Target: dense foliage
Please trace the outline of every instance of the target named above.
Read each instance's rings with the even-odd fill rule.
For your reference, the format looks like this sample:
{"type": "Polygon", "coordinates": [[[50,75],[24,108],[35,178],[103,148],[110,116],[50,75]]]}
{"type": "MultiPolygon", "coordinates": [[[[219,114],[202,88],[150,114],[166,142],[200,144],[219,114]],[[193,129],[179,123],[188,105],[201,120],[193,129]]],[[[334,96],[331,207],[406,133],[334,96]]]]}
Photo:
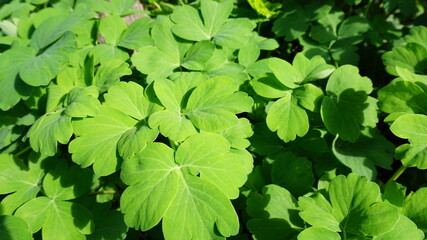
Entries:
{"type": "Polygon", "coordinates": [[[145,10],[141,10],[135,0],[11,0],[1,0],[0,16],[0,239],[20,240],[39,239],[89,240],[150,239],[182,240],[235,239],[363,240],[423,240],[427,233],[427,39],[427,0],[327,0],[169,1],[144,1],[145,10]]]}

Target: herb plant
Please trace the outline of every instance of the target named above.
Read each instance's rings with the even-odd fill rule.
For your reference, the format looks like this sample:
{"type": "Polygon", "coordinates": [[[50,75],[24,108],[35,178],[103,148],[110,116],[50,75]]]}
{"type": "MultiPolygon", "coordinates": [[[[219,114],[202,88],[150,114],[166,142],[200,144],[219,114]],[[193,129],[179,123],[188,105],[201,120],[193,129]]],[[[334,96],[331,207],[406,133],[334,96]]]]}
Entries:
{"type": "Polygon", "coordinates": [[[1,1],[0,14],[0,239],[20,240],[41,239],[87,240],[150,239],[183,240],[238,239],[275,240],[279,239],[318,240],[334,239],[423,240],[427,233],[427,158],[427,52],[426,1],[303,0],[193,1],[143,1],[146,10],[140,10],[141,2],[134,0],[60,0],[1,1]]]}

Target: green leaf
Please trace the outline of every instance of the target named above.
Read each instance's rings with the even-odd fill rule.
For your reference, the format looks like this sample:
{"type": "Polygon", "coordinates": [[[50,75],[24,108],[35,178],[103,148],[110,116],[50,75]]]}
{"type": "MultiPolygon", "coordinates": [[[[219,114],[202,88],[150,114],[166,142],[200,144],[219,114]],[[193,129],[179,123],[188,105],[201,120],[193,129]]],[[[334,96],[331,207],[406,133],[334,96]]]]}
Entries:
{"type": "Polygon", "coordinates": [[[242,66],[248,67],[256,62],[260,55],[260,48],[254,43],[249,43],[249,44],[243,47],[239,50],[238,57],[239,64],[244,65],[242,66]]]}
{"type": "Polygon", "coordinates": [[[252,151],[261,155],[266,155],[277,152],[283,149],[283,144],[282,140],[277,137],[277,135],[272,132],[268,129],[268,127],[265,122],[260,122],[253,124],[254,133],[252,137],[249,139],[251,144],[250,149],[252,151]]]}
{"type": "Polygon", "coordinates": [[[63,113],[63,111],[53,111],[45,114],[38,119],[31,127],[28,132],[26,136],[30,139],[30,143],[31,147],[34,151],[39,152],[43,154],[48,156],[52,156],[56,154],[57,150],[57,142],[63,144],[67,144],[73,133],[73,128],[71,124],[71,118],[63,113]]]}
{"type": "Polygon", "coordinates": [[[281,36],[285,36],[285,41],[292,41],[304,34],[310,25],[310,22],[305,13],[302,7],[294,2],[288,2],[286,9],[283,13],[274,23],[272,30],[276,36],[280,37],[281,36]]]}
{"type": "Polygon", "coordinates": [[[238,49],[245,45],[252,34],[252,31],[257,25],[248,19],[229,19],[219,30],[219,32],[213,37],[213,42],[220,46],[225,47],[231,48],[238,49]]]}
{"type": "Polygon", "coordinates": [[[334,217],[335,211],[332,206],[325,198],[321,193],[315,193],[309,197],[300,197],[298,200],[298,206],[303,210],[299,214],[303,220],[313,226],[325,228],[335,232],[340,232],[340,222],[334,217]]]}
{"type": "Polygon", "coordinates": [[[308,131],[309,127],[309,123],[307,114],[304,109],[303,109],[297,105],[297,100],[288,93],[286,96],[273,103],[267,114],[266,122],[268,126],[271,131],[277,131],[278,136],[284,141],[287,142],[294,140],[297,136],[301,137],[305,135],[308,131]]]}
{"type": "Polygon", "coordinates": [[[189,6],[184,6],[177,8],[171,16],[171,19],[176,23],[173,27],[172,30],[176,35],[185,39],[196,41],[209,40],[218,32],[220,27],[224,24],[228,17],[231,12],[233,6],[232,1],[226,1],[219,3],[209,0],[203,0],[201,3],[201,13],[203,18],[203,22],[199,15],[199,12],[195,9],[189,6]]]}
{"type": "Polygon", "coordinates": [[[421,230],[417,228],[417,225],[408,218],[405,216],[400,214],[399,216],[399,220],[394,228],[390,231],[386,233],[376,236],[373,237],[373,240],[398,240],[396,239],[403,240],[423,240],[424,238],[424,234],[421,230]]]}
{"type": "Polygon", "coordinates": [[[116,60],[127,61],[129,58],[129,54],[125,51],[114,46],[113,46],[106,44],[99,44],[97,45],[91,49],[91,53],[93,54],[95,61],[93,61],[97,64],[98,63],[104,64],[102,63],[108,62],[112,60],[116,60]]]}
{"type": "Polygon", "coordinates": [[[31,232],[35,233],[42,228],[42,235],[43,239],[51,240],[56,239],[69,239],[84,240],[86,239],[85,235],[92,233],[94,227],[93,225],[92,214],[84,207],[79,204],[60,200],[55,200],[45,197],[38,197],[28,202],[18,209],[15,215],[22,218],[29,224],[31,232]]]}
{"type": "Polygon", "coordinates": [[[175,23],[172,27],[172,32],[179,37],[188,40],[194,41],[211,40],[220,46],[238,49],[242,47],[242,43],[245,43],[252,34],[252,30],[255,28],[255,24],[248,19],[227,19],[231,12],[233,5],[232,1],[225,1],[220,3],[210,0],[203,0],[201,3],[201,15],[195,8],[188,6],[181,6],[175,9],[171,16],[171,20],[175,23]]]}
{"type": "Polygon", "coordinates": [[[406,36],[405,37],[405,41],[409,43],[416,43],[422,45],[427,49],[427,43],[426,45],[425,40],[427,37],[427,29],[425,26],[419,25],[421,26],[414,26],[414,27],[410,29],[410,34],[406,36]]]}
{"type": "MultiPolygon", "coordinates": [[[[332,207],[336,210],[335,215],[336,219],[340,221],[344,220],[347,216],[351,216],[353,214],[358,214],[379,200],[380,196],[380,191],[378,185],[372,182],[368,182],[367,178],[359,176],[355,174],[350,174],[346,177],[340,175],[336,177],[331,181],[329,189],[329,194],[332,207]]],[[[346,224],[342,228],[346,229],[346,224]]]]}
{"type": "Polygon", "coordinates": [[[153,41],[149,33],[150,28],[152,21],[150,18],[143,17],[136,20],[131,23],[121,35],[119,41],[118,46],[134,50],[140,49],[140,48],[152,45],[153,41]]]}
{"type": "Polygon", "coordinates": [[[69,143],[69,152],[73,153],[72,160],[83,167],[87,167],[93,163],[94,173],[103,176],[111,174],[120,167],[120,159],[116,155],[117,151],[122,158],[129,158],[134,154],[141,151],[147,142],[154,141],[158,134],[158,130],[149,128],[147,124],[147,117],[158,109],[157,105],[150,102],[144,94],[144,89],[139,85],[133,82],[120,82],[112,87],[104,97],[107,101],[101,106],[100,113],[93,118],[89,118],[73,121],[74,132],[78,137],[69,143]]]}
{"type": "Polygon", "coordinates": [[[36,197],[41,188],[40,183],[45,174],[38,164],[31,163],[30,161],[28,166],[20,159],[11,155],[5,154],[0,154],[0,194],[9,194],[0,202],[0,214],[5,215],[12,214],[16,208],[31,199],[36,197]]]}
{"type": "Polygon", "coordinates": [[[408,139],[412,144],[417,145],[424,145],[427,141],[427,116],[420,114],[408,114],[398,117],[391,126],[390,129],[395,135],[401,138],[408,139]]]}
{"type": "Polygon", "coordinates": [[[70,33],[65,32],[72,30],[73,26],[80,22],[85,20],[88,15],[85,10],[79,9],[68,15],[55,17],[55,22],[50,18],[46,19],[43,23],[38,26],[34,32],[31,38],[30,46],[38,51],[52,44],[53,43],[60,38],[70,33]]]}
{"type": "Polygon", "coordinates": [[[98,93],[97,89],[93,86],[84,88],[76,87],[71,90],[66,96],[64,100],[64,114],[65,114],[71,117],[79,117],[94,116],[98,114],[100,106],[98,99],[98,93]]]}
{"type": "Polygon", "coordinates": [[[224,24],[231,13],[233,8],[233,1],[228,1],[218,2],[210,0],[201,0],[201,11],[203,18],[204,24],[209,35],[213,36],[214,34],[218,32],[222,24],[224,24]]]}
{"type": "Polygon", "coordinates": [[[394,206],[388,203],[383,203],[379,202],[372,205],[367,208],[358,215],[350,215],[348,218],[348,223],[346,226],[345,230],[351,233],[359,235],[368,236],[374,236],[388,232],[393,229],[399,219],[398,209],[394,206]]]}
{"type": "Polygon", "coordinates": [[[228,198],[237,197],[239,193],[238,188],[246,181],[246,177],[252,167],[252,158],[244,153],[234,151],[229,152],[230,143],[220,135],[209,133],[202,133],[190,137],[180,145],[175,154],[173,150],[161,143],[151,143],[140,153],[124,162],[121,177],[123,181],[131,186],[126,189],[121,198],[121,208],[125,215],[125,223],[137,229],[147,230],[155,226],[163,218],[163,232],[166,239],[188,239],[192,238],[207,239],[215,238],[219,234],[226,236],[237,234],[239,226],[237,216],[228,198]],[[214,223],[217,229],[214,233],[214,223]]]}
{"type": "Polygon", "coordinates": [[[301,232],[298,236],[298,240],[309,240],[313,239],[320,240],[340,240],[341,238],[339,234],[328,229],[321,227],[310,227],[301,232]]]}
{"type": "Polygon", "coordinates": [[[403,81],[399,79],[396,79],[386,86],[380,89],[378,93],[379,104],[381,111],[388,113],[398,112],[415,113],[427,113],[427,93],[423,91],[421,87],[414,83],[409,81],[403,81]]]}
{"type": "Polygon", "coordinates": [[[359,16],[351,16],[346,19],[340,24],[339,29],[337,33],[338,37],[339,40],[344,41],[350,44],[354,45],[359,43],[364,40],[363,39],[363,33],[367,32],[368,31],[370,27],[368,22],[366,19],[359,16]]]}
{"type": "Polygon", "coordinates": [[[60,68],[68,62],[68,54],[74,51],[76,47],[74,34],[70,32],[66,32],[61,38],[48,48],[39,55],[36,55],[36,51],[32,49],[32,58],[28,59],[25,63],[23,63],[20,69],[20,76],[25,83],[32,86],[36,86],[47,85],[50,81],[53,78],[60,72],[60,68]]]}
{"type": "Polygon", "coordinates": [[[123,218],[123,214],[116,210],[113,210],[109,208],[110,203],[102,203],[104,204],[97,203],[94,207],[92,211],[94,218],[95,225],[95,229],[93,233],[86,238],[89,240],[93,240],[116,239],[121,239],[119,240],[125,239],[128,228],[125,223],[123,218]]]}
{"type": "Polygon", "coordinates": [[[110,15],[100,20],[99,29],[99,31],[104,39],[105,39],[105,42],[113,46],[119,45],[118,44],[122,33],[127,27],[126,23],[123,19],[116,15],[110,15]]]}
{"type": "Polygon", "coordinates": [[[250,219],[247,224],[248,229],[256,239],[266,239],[270,240],[279,239],[290,239],[298,234],[303,225],[302,219],[297,215],[300,210],[295,199],[290,192],[283,188],[272,184],[263,187],[262,194],[255,193],[248,198],[246,206],[246,210],[253,219],[250,219]]]}
{"type": "Polygon", "coordinates": [[[197,86],[207,79],[205,76],[199,73],[182,73],[173,81],[160,79],[154,82],[154,89],[159,100],[166,109],[152,114],[149,119],[149,125],[152,127],[159,127],[161,134],[174,141],[182,141],[189,136],[198,133],[190,120],[183,115],[183,108],[185,108],[188,98],[188,94],[197,86]]]}
{"type": "Polygon", "coordinates": [[[367,128],[362,131],[362,134],[358,140],[354,143],[344,141],[339,138],[335,139],[332,146],[332,150],[335,156],[341,163],[350,168],[353,172],[366,177],[371,180],[375,180],[377,172],[376,166],[391,170],[391,165],[393,162],[394,145],[376,131],[367,128]]]}
{"type": "Polygon", "coordinates": [[[345,177],[340,175],[331,180],[329,187],[329,197],[331,205],[324,196],[317,193],[310,196],[306,196],[299,199],[301,207],[303,210],[300,214],[303,219],[317,228],[322,228],[331,232],[343,232],[343,236],[354,235],[355,239],[359,239],[368,236],[374,236],[383,234],[391,231],[399,220],[399,213],[397,208],[389,203],[385,202],[380,202],[380,191],[378,185],[367,181],[366,177],[361,177],[352,173],[345,177]]]}
{"type": "Polygon", "coordinates": [[[278,13],[280,9],[282,6],[282,4],[278,3],[272,3],[266,0],[249,0],[248,2],[254,10],[256,10],[258,14],[265,16],[266,18],[270,18],[278,13]]]}
{"type": "Polygon", "coordinates": [[[326,87],[327,96],[323,98],[321,109],[321,116],[328,130],[333,134],[339,134],[340,138],[352,142],[356,141],[360,134],[361,126],[368,126],[375,127],[376,122],[378,121],[376,109],[376,99],[366,96],[372,92],[372,83],[369,78],[360,76],[356,67],[348,65],[346,65],[337,69],[331,76],[326,87]]]}
{"type": "Polygon", "coordinates": [[[26,47],[16,47],[9,50],[3,52],[0,56],[0,65],[2,66],[0,69],[0,109],[4,111],[8,110],[17,104],[20,100],[20,99],[29,97],[31,93],[33,88],[25,83],[18,75],[21,66],[29,59],[33,56],[30,48],[26,47]]]}
{"type": "Polygon", "coordinates": [[[427,55],[427,48],[417,43],[413,42],[408,44],[404,47],[399,47],[393,48],[393,50],[385,53],[382,57],[383,62],[386,67],[386,71],[392,75],[398,76],[396,69],[398,67],[409,70],[411,72],[419,74],[427,74],[427,65],[424,60],[427,55]]]}
{"type": "Polygon", "coordinates": [[[152,112],[156,110],[156,105],[151,103],[148,99],[144,93],[144,88],[140,85],[134,82],[120,82],[115,85],[109,89],[108,93],[104,95],[105,101],[105,105],[109,106],[118,110],[132,117],[137,120],[142,120],[148,117],[152,112]]]}
{"type": "Polygon", "coordinates": [[[260,96],[267,98],[281,98],[285,96],[290,94],[291,89],[285,86],[272,74],[265,74],[267,75],[262,75],[258,77],[251,80],[251,84],[255,92],[260,96]]]}
{"type": "Polygon", "coordinates": [[[96,75],[94,76],[92,84],[95,85],[100,93],[107,91],[109,88],[120,81],[120,78],[126,75],[131,75],[132,73],[127,63],[117,59],[102,63],[97,70],[96,75]]]}
{"type": "Polygon", "coordinates": [[[74,199],[80,196],[89,191],[92,184],[93,172],[89,169],[82,169],[78,166],[74,166],[69,168],[67,166],[64,162],[61,162],[56,165],[56,168],[48,173],[43,180],[43,187],[45,195],[52,199],[67,200],[74,199]],[[76,180],[75,176],[79,176],[76,180]]]}
{"type": "Polygon", "coordinates": [[[270,68],[273,73],[282,84],[287,87],[292,89],[298,87],[300,82],[302,82],[303,78],[302,74],[289,63],[287,61],[277,58],[270,58],[267,63],[269,68],[270,68]]]}
{"type": "Polygon", "coordinates": [[[301,74],[303,78],[299,80],[299,83],[304,83],[314,81],[328,77],[334,70],[335,72],[335,67],[326,63],[325,59],[320,56],[315,56],[310,59],[306,58],[302,53],[298,53],[295,57],[292,64],[295,69],[301,74]]]}
{"type": "Polygon", "coordinates": [[[385,201],[386,200],[392,204],[398,207],[402,207],[404,202],[404,199],[406,195],[406,187],[394,181],[390,181],[385,185],[384,190],[382,195],[382,199],[385,201]]]}
{"type": "Polygon", "coordinates": [[[291,152],[279,152],[279,153],[267,156],[268,158],[274,161],[272,165],[271,174],[272,183],[276,184],[285,188],[290,191],[293,195],[298,196],[306,194],[312,190],[312,186],[314,182],[314,177],[312,169],[312,165],[310,161],[306,158],[302,157],[297,157],[291,152]]]}
{"type": "Polygon", "coordinates": [[[237,92],[238,87],[234,80],[228,77],[214,77],[202,83],[191,93],[184,113],[197,128],[208,131],[220,131],[236,124],[238,119],[235,114],[249,111],[249,110],[253,104],[252,98],[248,97],[246,93],[242,92],[237,92]]]}
{"type": "Polygon", "coordinates": [[[295,89],[292,94],[297,100],[299,105],[310,111],[314,112],[318,112],[320,111],[321,101],[324,95],[322,89],[312,84],[309,83],[295,89]]]}
{"type": "Polygon", "coordinates": [[[152,37],[156,46],[148,46],[141,49],[136,53],[132,55],[132,62],[139,71],[152,77],[152,81],[159,78],[164,78],[172,74],[174,69],[180,66],[183,53],[181,53],[179,48],[183,46],[176,41],[169,27],[170,22],[166,22],[162,24],[161,23],[155,24],[151,31],[152,37]]]}
{"type": "Polygon", "coordinates": [[[245,118],[239,118],[237,124],[231,127],[220,132],[220,134],[224,137],[231,143],[231,147],[234,148],[242,150],[250,146],[250,142],[246,139],[250,137],[251,137],[253,133],[252,126],[249,120],[245,118]]]}
{"type": "Polygon", "coordinates": [[[210,41],[201,41],[196,43],[188,50],[188,51],[183,59],[182,63],[181,65],[186,68],[190,70],[203,70],[206,68],[205,64],[211,57],[214,51],[215,47],[210,41]]]}
{"type": "Polygon", "coordinates": [[[395,149],[395,155],[396,159],[399,159],[405,167],[416,167],[419,169],[427,169],[427,144],[416,145],[404,144],[395,149]]]}
{"type": "Polygon", "coordinates": [[[6,240],[15,240],[13,239],[20,240],[32,240],[33,238],[28,225],[25,221],[18,217],[14,216],[0,216],[0,238],[6,240]]]}
{"type": "Polygon", "coordinates": [[[103,176],[108,175],[120,168],[120,162],[116,155],[118,143],[124,133],[132,130],[138,122],[138,121],[122,112],[113,108],[106,106],[101,106],[100,113],[94,118],[87,118],[73,122],[74,132],[78,137],[69,143],[69,152],[73,154],[72,156],[72,160],[83,167],[87,167],[92,164],[94,169],[95,174],[103,176]]]}
{"type": "MultiPolygon", "coordinates": [[[[199,12],[194,8],[190,6],[186,5],[187,6],[181,6],[175,9],[173,13],[170,17],[172,21],[176,23],[172,28],[173,33],[182,38],[189,40],[195,41],[210,40],[214,33],[209,32],[205,27],[202,20],[199,16],[199,12]]],[[[230,3],[228,0],[226,3],[230,3]]]]}
{"type": "Polygon", "coordinates": [[[427,196],[427,188],[420,188],[413,194],[407,197],[407,198],[403,207],[402,212],[402,213],[414,222],[418,227],[420,229],[425,233],[427,233],[427,205],[425,200],[427,196]]]}

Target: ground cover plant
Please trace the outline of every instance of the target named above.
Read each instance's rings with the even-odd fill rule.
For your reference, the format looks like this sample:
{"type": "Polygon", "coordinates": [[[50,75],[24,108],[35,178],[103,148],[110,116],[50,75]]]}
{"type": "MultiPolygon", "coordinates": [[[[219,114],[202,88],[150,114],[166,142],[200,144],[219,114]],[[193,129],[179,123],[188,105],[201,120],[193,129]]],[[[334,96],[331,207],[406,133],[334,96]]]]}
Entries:
{"type": "Polygon", "coordinates": [[[328,239],[423,240],[427,233],[427,22],[427,0],[321,0],[176,1],[94,0],[1,0],[0,13],[0,239],[22,240],[37,239],[91,240],[148,239],[184,240],[237,239],[278,240],[282,239],[319,240],[328,239]]]}

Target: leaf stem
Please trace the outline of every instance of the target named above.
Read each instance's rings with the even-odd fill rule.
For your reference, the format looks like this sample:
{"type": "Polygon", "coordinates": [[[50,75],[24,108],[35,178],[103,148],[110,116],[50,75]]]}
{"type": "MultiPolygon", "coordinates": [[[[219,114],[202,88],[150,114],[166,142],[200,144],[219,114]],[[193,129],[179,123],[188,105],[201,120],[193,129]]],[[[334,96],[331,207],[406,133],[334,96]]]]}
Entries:
{"type": "Polygon", "coordinates": [[[400,168],[396,170],[396,171],[390,178],[386,183],[386,185],[390,183],[392,181],[396,181],[403,173],[403,172],[408,168],[402,165],[401,167],[400,165],[400,168]]]}
{"type": "Polygon", "coordinates": [[[162,8],[155,0],[152,4],[158,9],[161,11],[162,11],[162,8]]]}
{"type": "Polygon", "coordinates": [[[169,142],[171,147],[175,152],[176,150],[178,145],[177,142],[173,141],[169,139],[169,142]]]}
{"type": "Polygon", "coordinates": [[[369,0],[369,1],[364,14],[365,18],[366,18],[368,14],[373,1],[371,0],[369,0]]]}
{"type": "Polygon", "coordinates": [[[16,154],[14,155],[17,157],[18,157],[26,152],[32,148],[28,145],[27,147],[26,147],[16,154]]]}

